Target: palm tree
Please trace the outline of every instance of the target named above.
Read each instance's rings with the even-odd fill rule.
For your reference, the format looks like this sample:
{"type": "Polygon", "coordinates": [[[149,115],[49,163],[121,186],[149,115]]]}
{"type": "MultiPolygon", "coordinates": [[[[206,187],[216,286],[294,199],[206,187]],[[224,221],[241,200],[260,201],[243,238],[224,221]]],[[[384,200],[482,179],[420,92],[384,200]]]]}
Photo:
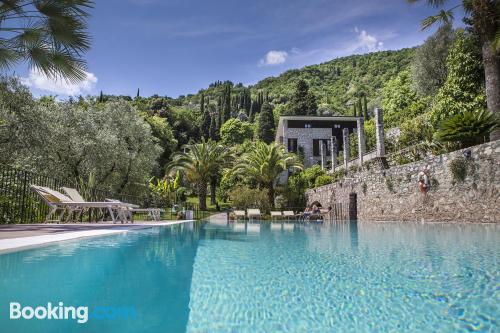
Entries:
{"type": "Polygon", "coordinates": [[[86,31],[88,14],[87,9],[93,8],[94,2],[90,0],[66,0],[62,1],[48,0],[6,0],[0,2],[0,71],[4,71],[13,67],[18,62],[25,61],[29,63],[30,67],[42,73],[51,78],[63,78],[71,82],[75,82],[85,79],[87,75],[85,71],[86,63],[80,56],[90,48],[90,38],[86,31]]]}
{"type": "Polygon", "coordinates": [[[302,170],[303,167],[298,158],[295,154],[287,153],[282,145],[273,142],[269,144],[259,141],[252,146],[251,150],[243,155],[239,163],[234,166],[233,171],[238,176],[251,179],[256,182],[260,188],[267,189],[271,205],[274,205],[275,185],[277,179],[283,171],[291,169],[302,170]]]}
{"type": "MultiPolygon", "coordinates": [[[[500,110],[500,61],[499,57],[500,53],[500,1],[494,0],[462,0],[460,5],[454,7],[448,10],[442,10],[436,15],[428,17],[422,21],[422,29],[425,29],[437,22],[448,24],[453,20],[453,10],[461,5],[468,17],[465,18],[465,22],[471,25],[475,33],[479,36],[482,46],[482,54],[485,74],[487,102],[488,110],[493,114],[497,115],[500,110]]],[[[441,7],[448,1],[444,0],[425,0],[429,6],[441,7]]],[[[500,129],[496,129],[491,132],[490,137],[491,142],[500,138],[500,129]]],[[[422,0],[407,0],[408,2],[413,3],[422,0]]]]}
{"type": "Polygon", "coordinates": [[[212,177],[216,176],[220,171],[228,162],[231,156],[229,150],[222,145],[212,140],[206,141],[203,138],[201,143],[186,145],[184,148],[185,152],[179,153],[174,156],[172,162],[168,164],[166,168],[167,172],[176,172],[177,170],[184,174],[188,181],[195,185],[199,200],[200,210],[206,210],[206,200],[208,183],[212,177]]]}

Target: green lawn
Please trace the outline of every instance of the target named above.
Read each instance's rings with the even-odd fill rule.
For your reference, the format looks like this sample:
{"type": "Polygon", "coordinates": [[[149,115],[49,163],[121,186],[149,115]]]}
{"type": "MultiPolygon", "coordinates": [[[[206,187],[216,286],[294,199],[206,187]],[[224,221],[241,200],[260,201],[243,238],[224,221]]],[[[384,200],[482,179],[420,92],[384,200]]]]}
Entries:
{"type": "MultiPolygon", "coordinates": [[[[210,196],[207,196],[206,202],[207,208],[209,212],[215,212],[217,211],[215,205],[212,205],[210,202],[210,196]]],[[[192,196],[187,198],[187,202],[189,203],[198,205],[199,203],[198,199],[196,196],[192,196]]],[[[231,207],[231,203],[230,202],[226,203],[219,202],[219,204],[221,211],[223,210],[231,207]]]]}

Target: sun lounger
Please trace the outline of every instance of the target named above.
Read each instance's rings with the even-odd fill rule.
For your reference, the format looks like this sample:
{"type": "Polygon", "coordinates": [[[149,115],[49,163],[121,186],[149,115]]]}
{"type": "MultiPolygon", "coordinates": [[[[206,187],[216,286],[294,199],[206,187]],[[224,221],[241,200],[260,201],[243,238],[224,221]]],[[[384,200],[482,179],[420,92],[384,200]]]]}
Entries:
{"type": "Polygon", "coordinates": [[[128,205],[126,209],[125,210],[131,222],[133,222],[133,213],[147,213],[149,217],[150,217],[155,221],[160,221],[161,219],[161,213],[165,211],[164,210],[159,208],[140,208],[140,206],[131,204],[124,203],[118,200],[110,199],[106,199],[106,201],[120,203],[128,205]]]}
{"type": "Polygon", "coordinates": [[[248,209],[247,211],[247,215],[248,219],[257,218],[257,219],[261,218],[262,215],[259,209],[248,209]]]}
{"type": "Polygon", "coordinates": [[[128,210],[132,208],[136,208],[140,206],[120,202],[116,200],[106,200],[103,202],[89,202],[85,200],[76,189],[67,187],[62,187],[62,190],[75,202],[82,203],[82,213],[90,208],[107,209],[114,223],[119,219],[122,223],[127,221],[133,222],[132,217],[128,210]]]}
{"type": "Polygon", "coordinates": [[[40,196],[43,200],[49,207],[49,211],[43,223],[47,223],[53,221],[62,222],[65,214],[68,214],[67,220],[71,216],[74,211],[79,209],[76,207],[70,207],[67,203],[72,201],[70,198],[57,191],[55,191],[49,188],[35,185],[30,185],[31,189],[40,196]],[[51,220],[52,217],[59,209],[60,211],[59,219],[55,220],[51,220]]]}
{"type": "Polygon", "coordinates": [[[108,202],[98,202],[76,201],[69,197],[57,191],[51,189],[47,187],[43,187],[34,185],[30,185],[33,190],[42,197],[45,202],[49,205],[50,209],[45,221],[49,221],[53,214],[59,209],[61,213],[59,221],[62,221],[64,213],[68,214],[66,221],[70,221],[73,212],[91,208],[100,208],[108,210],[114,223],[119,219],[122,223],[126,221],[126,217],[121,213],[128,204],[108,202]],[[118,216],[115,215],[114,211],[118,211],[118,216]]]}
{"type": "Polygon", "coordinates": [[[283,217],[286,217],[288,219],[292,218],[296,218],[296,214],[292,211],[283,211],[283,217]]]}
{"type": "Polygon", "coordinates": [[[281,211],[271,211],[271,217],[273,220],[279,218],[283,216],[281,211]]]}
{"type": "Polygon", "coordinates": [[[241,218],[245,219],[245,211],[243,210],[236,210],[235,209],[234,214],[237,221],[239,217],[243,217],[241,218]]]}

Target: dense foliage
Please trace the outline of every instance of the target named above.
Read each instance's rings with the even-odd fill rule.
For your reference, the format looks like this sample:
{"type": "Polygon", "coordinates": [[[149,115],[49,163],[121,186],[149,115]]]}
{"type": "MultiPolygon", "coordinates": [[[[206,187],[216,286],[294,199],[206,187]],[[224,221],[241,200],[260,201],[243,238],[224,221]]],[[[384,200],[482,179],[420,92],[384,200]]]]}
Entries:
{"type": "Polygon", "coordinates": [[[92,174],[101,188],[107,188],[117,192],[142,192],[152,172],[158,167],[157,160],[160,156],[161,149],[152,133],[151,128],[139,115],[132,105],[124,101],[117,101],[101,104],[90,101],[82,101],[78,103],[66,102],[57,102],[50,98],[45,98],[35,101],[27,89],[14,80],[2,80],[0,84],[0,118],[3,124],[0,128],[0,163],[18,166],[35,171],[48,176],[75,181],[81,177],[88,178],[92,174]]]}
{"type": "MultiPolygon", "coordinates": [[[[267,203],[299,207],[305,204],[304,189],[325,185],[336,179],[317,166],[301,171],[300,155],[286,153],[284,147],[274,143],[276,127],[280,115],[364,115],[367,152],[375,149],[375,123],[371,112],[374,106],[383,106],[386,129],[386,147],[389,152],[397,154],[403,150],[427,149],[432,152],[443,152],[452,147],[465,146],[481,142],[495,126],[490,126],[494,116],[486,116],[486,94],[479,40],[476,35],[465,30],[454,31],[447,25],[417,48],[349,56],[324,63],[286,72],[279,76],[265,79],[253,86],[218,81],[194,94],[173,98],[162,96],[141,97],[139,91],[135,97],[106,95],[102,91],[99,96],[58,101],[46,96],[37,100],[15,79],[3,79],[0,84],[0,162],[12,164],[65,178],[96,178],[96,183],[118,191],[135,191],[152,179],[148,189],[165,202],[172,203],[189,194],[196,194],[203,209],[210,188],[211,205],[217,206],[216,198],[222,201],[232,200],[235,207],[244,207],[243,196],[256,204],[267,195],[267,203]],[[285,183],[278,182],[282,171],[296,169],[285,183]]],[[[350,134],[351,158],[355,158],[358,150],[357,134],[350,134]]],[[[342,151],[337,159],[340,165],[343,160],[342,151]]],[[[258,203],[265,209],[271,208],[262,203],[258,203]]]]}

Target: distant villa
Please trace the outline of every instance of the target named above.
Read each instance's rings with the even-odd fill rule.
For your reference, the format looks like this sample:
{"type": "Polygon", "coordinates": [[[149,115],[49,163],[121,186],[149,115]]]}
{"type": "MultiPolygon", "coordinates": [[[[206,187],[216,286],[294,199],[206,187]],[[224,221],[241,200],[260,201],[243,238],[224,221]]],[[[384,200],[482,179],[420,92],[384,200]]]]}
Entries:
{"type": "Polygon", "coordinates": [[[346,116],[284,116],[280,117],[276,135],[276,142],[283,144],[288,152],[298,153],[302,155],[304,159],[304,166],[309,167],[319,164],[325,167],[329,161],[325,160],[327,156],[331,156],[332,150],[337,154],[343,150],[343,130],[347,129],[349,133],[357,133],[357,123],[358,117],[346,116]]]}

